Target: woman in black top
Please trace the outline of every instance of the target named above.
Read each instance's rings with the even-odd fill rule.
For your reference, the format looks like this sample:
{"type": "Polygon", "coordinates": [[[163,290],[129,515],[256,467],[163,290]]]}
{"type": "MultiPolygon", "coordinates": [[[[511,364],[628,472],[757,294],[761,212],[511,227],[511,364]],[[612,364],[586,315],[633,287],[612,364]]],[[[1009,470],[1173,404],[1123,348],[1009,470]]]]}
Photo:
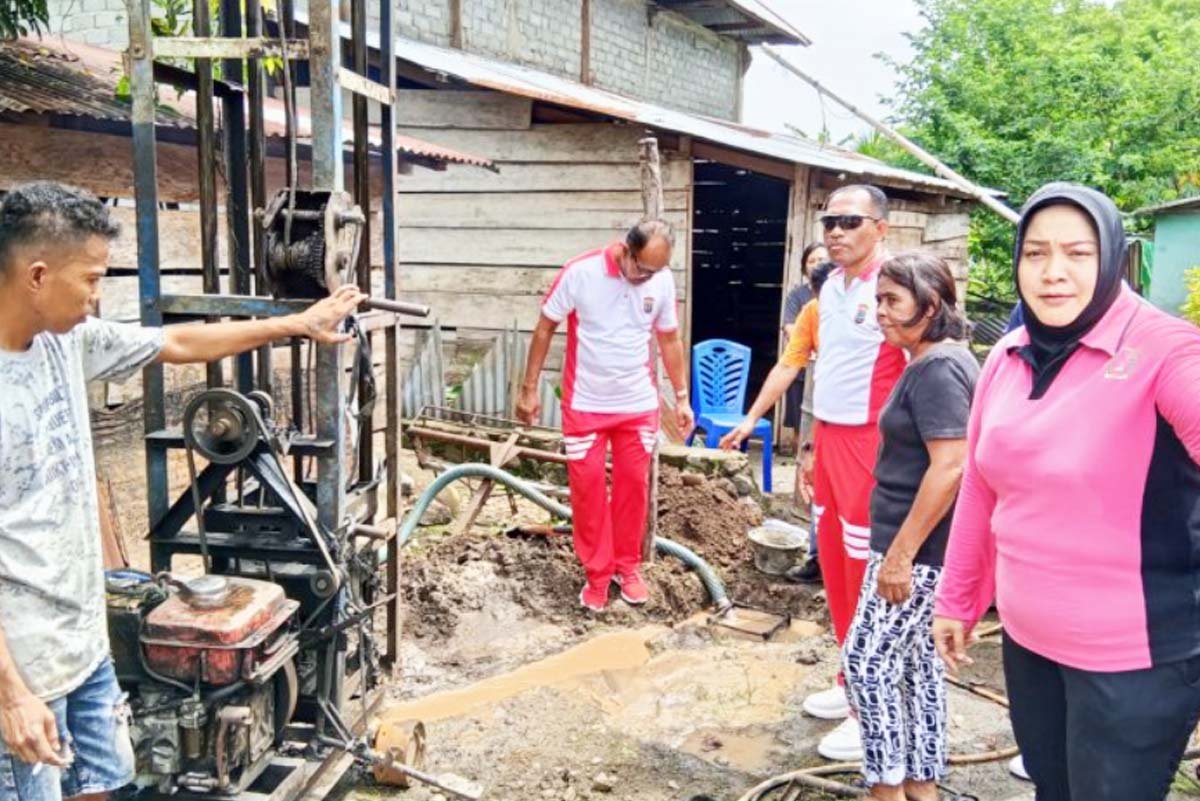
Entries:
{"type": "Polygon", "coordinates": [[[877,319],[888,342],[907,351],[910,361],[880,414],[881,444],[871,501],[871,546],[867,573],[843,653],[848,696],[861,728],[864,776],[876,801],[936,801],[936,783],[946,772],[946,703],[942,663],[936,654],[931,633],[934,594],[941,570],[952,509],[961,476],[970,403],[980,367],[964,343],[969,327],[958,309],[954,279],[944,260],[925,253],[907,253],[892,258],[882,266],[877,291],[877,319]]]}

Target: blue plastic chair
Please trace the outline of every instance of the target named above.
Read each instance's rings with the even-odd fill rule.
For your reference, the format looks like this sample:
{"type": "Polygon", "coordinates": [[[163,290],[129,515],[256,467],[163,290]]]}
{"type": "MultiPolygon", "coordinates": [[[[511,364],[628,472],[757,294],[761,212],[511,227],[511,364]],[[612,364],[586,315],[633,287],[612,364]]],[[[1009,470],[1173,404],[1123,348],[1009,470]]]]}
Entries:
{"type": "MultiPolygon", "coordinates": [[[[744,410],[751,356],[750,348],[739,343],[722,339],[710,339],[696,344],[692,349],[692,378],[697,427],[704,430],[706,447],[716,448],[722,436],[736,427],[744,418],[744,410]]],[[[770,493],[772,486],[772,423],[761,418],[755,425],[751,437],[761,439],[763,444],[762,470],[764,491],[770,493]]],[[[689,446],[696,435],[694,431],[688,439],[689,446]]],[[[748,440],[741,445],[744,452],[748,446],[748,440]]]]}

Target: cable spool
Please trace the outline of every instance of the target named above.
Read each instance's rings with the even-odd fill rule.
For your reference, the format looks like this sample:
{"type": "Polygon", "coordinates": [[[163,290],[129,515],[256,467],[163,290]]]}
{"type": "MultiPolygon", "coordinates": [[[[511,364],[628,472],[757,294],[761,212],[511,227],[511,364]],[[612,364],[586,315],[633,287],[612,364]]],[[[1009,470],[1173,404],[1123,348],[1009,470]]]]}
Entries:
{"type": "Polygon", "coordinates": [[[311,227],[308,235],[288,243],[284,241],[283,231],[275,226],[267,230],[266,241],[267,269],[275,285],[274,294],[281,297],[318,299],[330,293],[326,285],[325,266],[325,235],[320,225],[311,227]]]}
{"type": "Polygon", "coordinates": [[[216,388],[199,393],[188,402],[183,414],[183,434],[186,445],[211,462],[219,464],[236,464],[246,459],[258,445],[262,435],[256,406],[244,396],[231,390],[216,388]]]}

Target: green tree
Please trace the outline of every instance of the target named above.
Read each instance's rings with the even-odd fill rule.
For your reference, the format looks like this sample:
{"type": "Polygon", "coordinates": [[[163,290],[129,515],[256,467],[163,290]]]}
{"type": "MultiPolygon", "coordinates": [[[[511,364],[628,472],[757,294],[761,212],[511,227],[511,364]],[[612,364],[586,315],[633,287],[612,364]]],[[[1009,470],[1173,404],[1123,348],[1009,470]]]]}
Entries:
{"type": "MultiPolygon", "coordinates": [[[[1200,0],[1117,0],[1111,4],[1088,0],[917,0],[925,26],[910,38],[915,56],[906,64],[893,64],[901,78],[896,96],[889,101],[904,133],[978,183],[1005,191],[1011,204],[1018,206],[1040,185],[1056,179],[1089,184],[1111,195],[1123,211],[1181,196],[1200,186],[1200,60],[1194,56],[1200,37],[1200,0]]],[[[976,212],[970,244],[976,290],[1011,296],[1012,226],[983,209],[976,212]]],[[[870,139],[865,150],[892,163],[914,168],[920,164],[890,143],[870,139]]]]}
{"type": "Polygon", "coordinates": [[[48,11],[46,0],[0,0],[0,40],[9,40],[28,35],[31,32],[40,33],[49,27],[48,11]]]}

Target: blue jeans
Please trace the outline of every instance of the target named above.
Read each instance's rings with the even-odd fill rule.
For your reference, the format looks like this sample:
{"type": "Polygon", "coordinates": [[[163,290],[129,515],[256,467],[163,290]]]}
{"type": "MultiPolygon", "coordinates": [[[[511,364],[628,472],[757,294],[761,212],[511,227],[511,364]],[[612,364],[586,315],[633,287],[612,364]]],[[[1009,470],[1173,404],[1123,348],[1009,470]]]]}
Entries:
{"type": "Polygon", "coordinates": [[[134,755],[129,735],[129,709],[126,697],[119,687],[111,659],[106,658],[81,686],[65,696],[47,703],[55,717],[60,741],[68,744],[73,757],[71,764],[62,769],[44,765],[37,769],[10,754],[0,740],[0,801],[55,801],[80,795],[109,792],[129,783],[135,777],[134,755]]]}

